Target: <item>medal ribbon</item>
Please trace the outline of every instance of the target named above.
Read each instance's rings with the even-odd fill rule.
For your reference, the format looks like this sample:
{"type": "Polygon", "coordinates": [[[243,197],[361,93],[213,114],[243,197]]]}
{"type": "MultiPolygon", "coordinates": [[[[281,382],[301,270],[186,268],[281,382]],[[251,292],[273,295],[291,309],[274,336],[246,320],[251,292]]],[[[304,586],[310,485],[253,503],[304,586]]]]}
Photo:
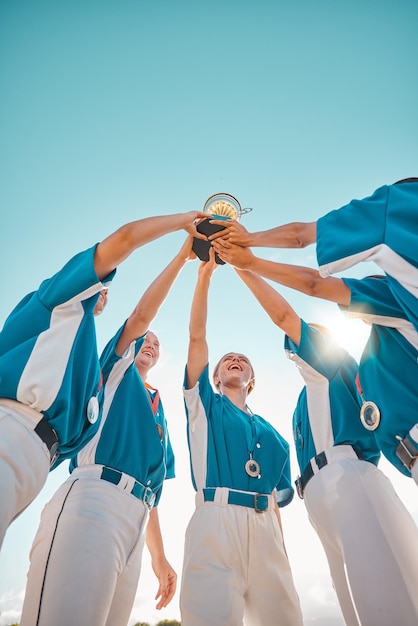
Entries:
{"type": "Polygon", "coordinates": [[[159,391],[158,390],[154,388],[146,382],[144,384],[148,392],[148,395],[150,403],[154,416],[156,415],[158,409],[160,397],[159,391]],[[152,396],[151,392],[154,392],[154,396],[152,396]]]}
{"type": "Polygon", "coordinates": [[[355,378],[355,383],[359,394],[362,399],[363,399],[363,393],[360,381],[358,371],[355,378]]]}

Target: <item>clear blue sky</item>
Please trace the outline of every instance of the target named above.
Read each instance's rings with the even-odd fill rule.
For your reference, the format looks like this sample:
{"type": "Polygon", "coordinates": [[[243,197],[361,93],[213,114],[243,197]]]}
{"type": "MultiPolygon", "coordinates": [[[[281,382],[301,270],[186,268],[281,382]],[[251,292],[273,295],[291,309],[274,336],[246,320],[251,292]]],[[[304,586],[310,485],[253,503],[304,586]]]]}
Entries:
{"type": "MultiPolygon", "coordinates": [[[[0,0],[0,174],[1,324],[17,301],[60,267],[72,254],[97,242],[125,222],[142,217],[201,208],[208,195],[226,190],[255,211],[241,218],[248,230],[260,230],[293,220],[310,221],[356,197],[365,197],[381,185],[418,174],[418,80],[418,3],[414,0],[320,1],[244,0],[0,0]]],[[[257,386],[251,398],[252,409],[267,418],[291,441],[291,418],[302,380],[283,354],[283,338],[229,267],[220,267],[213,278],[208,329],[211,364],[229,349],[248,353],[256,370],[257,386]]],[[[193,492],[189,476],[181,386],[188,339],[188,316],[198,263],[189,263],[175,284],[154,325],[163,346],[161,361],[149,379],[162,393],[177,458],[177,478],[169,483],[159,510],[167,556],[180,575],[184,529],[193,510],[193,492]]],[[[342,623],[322,549],[307,520],[303,503],[297,499],[282,512],[285,538],[307,625],[338,626],[342,623]]],[[[41,495],[8,531],[0,560],[0,626],[19,620],[29,551],[43,505],[67,475],[66,466],[51,474],[41,495]]],[[[112,336],[150,282],[169,261],[184,239],[176,232],[136,252],[120,268],[111,289],[109,307],[98,321],[99,349],[112,336]]],[[[178,594],[168,608],[158,614],[153,607],[157,586],[144,551],[144,566],[131,623],[179,617],[178,594]]],[[[307,320],[341,326],[343,318],[335,306],[282,290],[299,314],[307,320]]],[[[314,247],[304,250],[257,250],[263,257],[315,266],[314,247]]],[[[412,514],[418,519],[415,486],[382,463],[412,514]]],[[[350,324],[341,335],[356,358],[360,353],[368,330],[350,324]]],[[[369,271],[363,265],[350,273],[359,277],[369,271]]],[[[294,477],[298,468],[292,455],[294,477]]]]}

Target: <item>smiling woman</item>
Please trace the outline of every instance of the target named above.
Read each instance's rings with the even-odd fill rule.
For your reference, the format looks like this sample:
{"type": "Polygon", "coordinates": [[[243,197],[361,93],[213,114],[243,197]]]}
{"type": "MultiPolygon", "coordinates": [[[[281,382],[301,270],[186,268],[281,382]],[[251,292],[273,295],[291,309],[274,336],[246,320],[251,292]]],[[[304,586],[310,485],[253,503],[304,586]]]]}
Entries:
{"type": "Polygon", "coordinates": [[[218,393],[210,385],[206,333],[208,293],[212,275],[217,266],[212,248],[207,261],[200,264],[191,310],[189,330],[190,337],[184,389],[192,479],[196,494],[196,507],[186,531],[182,581],[180,596],[181,622],[185,626],[240,623],[245,619],[249,624],[271,623],[272,615],[280,615],[280,626],[299,626],[303,623],[301,610],[284,544],[279,507],[289,504],[293,496],[290,474],[289,445],[272,425],[248,407],[247,398],[254,385],[254,371],[248,358],[241,353],[229,352],[222,357],[214,369],[213,381],[218,393]]]}

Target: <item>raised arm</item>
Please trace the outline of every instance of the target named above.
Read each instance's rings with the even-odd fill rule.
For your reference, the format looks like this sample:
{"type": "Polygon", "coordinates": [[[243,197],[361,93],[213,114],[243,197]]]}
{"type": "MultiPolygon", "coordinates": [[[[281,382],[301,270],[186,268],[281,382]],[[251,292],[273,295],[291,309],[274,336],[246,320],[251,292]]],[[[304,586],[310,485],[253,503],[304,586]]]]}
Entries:
{"type": "Polygon", "coordinates": [[[269,316],[275,325],[279,327],[294,343],[299,344],[301,332],[301,320],[290,305],[275,289],[259,276],[251,271],[235,269],[235,271],[250,290],[269,316]]]}
{"type": "Polygon", "coordinates": [[[157,602],[156,609],[160,609],[167,606],[174,596],[177,584],[177,574],[166,559],[163,543],[158,514],[158,508],[154,507],[150,512],[149,520],[147,525],[146,534],[146,544],[151,556],[151,562],[153,570],[159,582],[159,587],[155,599],[157,602]]]}
{"type": "Polygon", "coordinates": [[[145,334],[167,296],[173,284],[181,270],[188,261],[197,257],[192,250],[193,236],[188,236],[181,249],[167,266],[151,284],[144,293],[133,311],[127,321],[118,342],[116,350],[119,355],[123,354],[133,340],[145,334]]]}
{"type": "Polygon", "coordinates": [[[273,262],[256,257],[250,250],[223,240],[218,240],[213,243],[214,249],[224,261],[239,269],[248,269],[266,278],[314,297],[334,302],[343,306],[349,306],[351,292],[342,279],[333,277],[322,278],[317,270],[307,267],[273,262]]]}
{"type": "Polygon", "coordinates": [[[208,347],[206,337],[207,311],[208,309],[208,295],[211,277],[217,266],[212,247],[209,251],[209,261],[201,263],[199,267],[198,276],[191,307],[189,330],[189,344],[187,366],[187,383],[189,388],[194,386],[208,362],[208,347]]]}
{"type": "Polygon", "coordinates": [[[168,233],[184,229],[191,235],[198,238],[206,238],[196,231],[196,224],[199,219],[207,216],[201,212],[191,211],[191,212],[145,218],[126,224],[98,244],[95,252],[94,265],[98,278],[102,280],[132,253],[136,249],[168,233]]]}
{"type": "Polygon", "coordinates": [[[295,222],[276,227],[268,230],[249,233],[242,224],[236,221],[221,221],[211,220],[211,223],[220,224],[226,228],[208,237],[211,241],[219,239],[238,245],[246,247],[265,247],[288,248],[303,248],[316,242],[316,222],[295,222]]]}

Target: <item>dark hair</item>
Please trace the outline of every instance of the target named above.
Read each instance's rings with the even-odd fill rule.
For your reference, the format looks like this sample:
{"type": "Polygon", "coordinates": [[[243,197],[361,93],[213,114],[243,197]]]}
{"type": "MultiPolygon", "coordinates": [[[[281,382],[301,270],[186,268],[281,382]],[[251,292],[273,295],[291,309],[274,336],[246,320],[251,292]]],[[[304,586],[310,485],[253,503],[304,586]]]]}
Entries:
{"type": "Polygon", "coordinates": [[[418,178],[410,177],[412,178],[406,178],[398,181],[393,184],[398,184],[410,182],[418,182],[418,178]]]}

